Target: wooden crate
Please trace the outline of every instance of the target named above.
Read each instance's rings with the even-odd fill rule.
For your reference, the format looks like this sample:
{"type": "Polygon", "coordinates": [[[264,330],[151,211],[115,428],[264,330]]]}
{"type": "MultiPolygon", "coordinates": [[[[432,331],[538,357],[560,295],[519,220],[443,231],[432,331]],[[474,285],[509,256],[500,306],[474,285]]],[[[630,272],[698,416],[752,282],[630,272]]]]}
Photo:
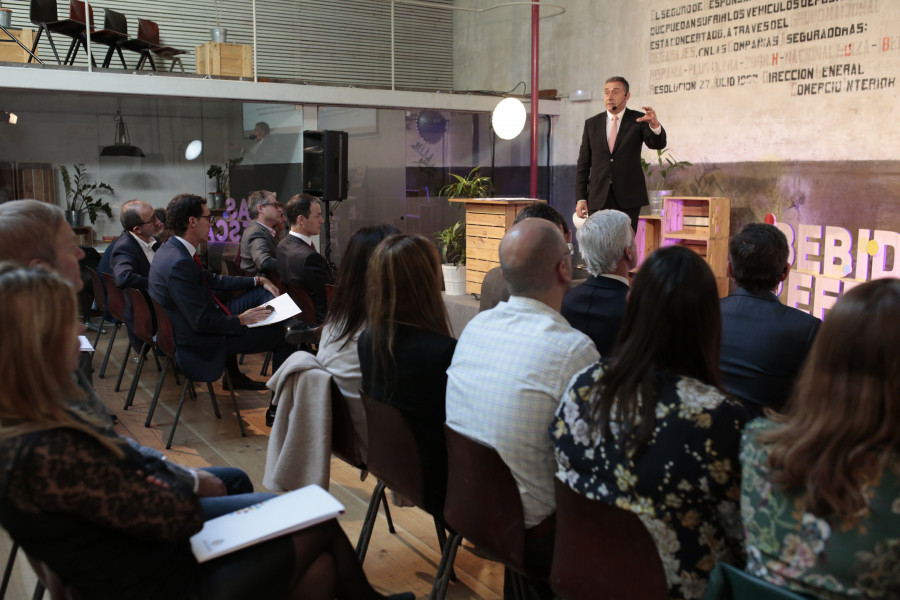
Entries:
{"type": "MultiPolygon", "coordinates": [[[[27,63],[30,57],[28,53],[17,44],[10,39],[0,30],[0,62],[27,63]]],[[[15,29],[9,29],[9,32],[24,45],[30,49],[34,42],[35,32],[30,29],[19,30],[15,29]]],[[[38,55],[37,48],[34,55],[38,55]]]]}
{"type": "Polygon", "coordinates": [[[729,279],[727,273],[728,247],[730,223],[730,199],[719,197],[674,197],[665,199],[663,215],[663,238],[662,242],[664,246],[679,245],[686,247],[696,252],[704,258],[712,270],[715,277],[720,297],[727,296],[729,291],[729,279]]]}
{"type": "Polygon", "coordinates": [[[239,77],[252,77],[252,47],[249,45],[213,42],[208,42],[200,46],[195,46],[196,56],[196,69],[198,74],[205,74],[218,76],[239,77]]]}

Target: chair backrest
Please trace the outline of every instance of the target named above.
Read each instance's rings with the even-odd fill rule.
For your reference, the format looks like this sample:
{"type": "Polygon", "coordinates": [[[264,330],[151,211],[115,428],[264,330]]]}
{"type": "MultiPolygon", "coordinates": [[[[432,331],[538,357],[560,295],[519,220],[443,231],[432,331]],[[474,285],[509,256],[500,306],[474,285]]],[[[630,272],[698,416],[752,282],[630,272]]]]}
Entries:
{"type": "Polygon", "coordinates": [[[58,20],[57,11],[57,5],[56,0],[30,0],[30,20],[33,24],[38,25],[42,23],[50,23],[58,20]]]}
{"type": "Polygon", "coordinates": [[[306,291],[297,285],[289,283],[284,283],[287,292],[301,310],[301,313],[296,318],[308,323],[316,323],[316,316],[315,307],[311,298],[306,291]]]}
{"type": "Polygon", "coordinates": [[[360,455],[356,442],[356,438],[350,411],[345,398],[336,382],[332,378],[331,385],[332,427],[332,453],[345,462],[357,468],[365,470],[366,466],[360,455]]]}
{"type": "Polygon", "coordinates": [[[110,30],[118,32],[127,35],[127,19],[125,15],[109,8],[105,8],[104,28],[110,30]]]}
{"type": "Polygon", "coordinates": [[[584,600],[598,598],[640,598],[644,600],[667,600],[668,588],[662,563],[654,541],[638,517],[632,512],[598,501],[589,499],[571,489],[563,482],[555,480],[557,511],[553,562],[550,577],[550,585],[562,600],[584,600]]]}
{"type": "Polygon", "coordinates": [[[106,312],[106,292],[102,279],[96,270],[88,268],[88,272],[90,273],[95,302],[100,312],[106,312]]]}
{"type": "Polygon", "coordinates": [[[718,563],[711,573],[704,600],[804,600],[817,598],[817,596],[798,593],[765,581],[728,564],[718,563]]]}
{"type": "Polygon", "coordinates": [[[174,334],[172,324],[167,314],[164,309],[155,299],[151,299],[153,308],[156,315],[157,322],[156,341],[157,347],[167,356],[173,361],[175,361],[175,349],[174,334]]]}
{"type": "MultiPolygon", "coordinates": [[[[51,600],[78,600],[79,595],[75,589],[66,585],[58,575],[47,566],[47,564],[36,559],[26,553],[26,557],[40,582],[48,592],[51,600]]],[[[39,597],[36,590],[35,597],[39,597]]]]}
{"type": "Polygon", "coordinates": [[[223,257],[221,261],[222,265],[222,274],[229,276],[245,276],[247,275],[245,271],[239,267],[235,260],[228,259],[223,257]]]}
{"type": "Polygon", "coordinates": [[[335,284],[325,284],[326,299],[328,307],[330,308],[331,304],[336,288],[335,284]]]}
{"type": "MultiPolygon", "coordinates": [[[[70,0],[69,19],[81,23],[85,23],[85,2],[82,0],[70,0]]],[[[90,6],[90,29],[94,30],[94,7],[90,6]]]]}
{"type": "Polygon", "coordinates": [[[149,20],[138,18],[138,32],[137,39],[153,44],[159,45],[159,29],[157,23],[149,20]]]}
{"type": "Polygon", "coordinates": [[[132,332],[137,339],[152,346],[155,345],[154,339],[153,318],[150,307],[146,298],[141,291],[134,288],[128,288],[124,292],[132,307],[133,313],[133,323],[132,332]]]}
{"type": "Polygon", "coordinates": [[[106,289],[106,297],[107,311],[117,320],[121,322],[124,321],[123,313],[124,309],[124,295],[121,289],[117,287],[113,276],[107,273],[101,273],[106,289]]]}
{"type": "Polygon", "coordinates": [[[509,469],[495,449],[470,438],[445,425],[445,431],[448,455],[448,476],[444,515],[447,525],[497,560],[520,572],[525,572],[525,537],[524,514],[517,485],[509,469]]]}
{"type": "Polygon", "coordinates": [[[425,499],[424,469],[416,439],[404,416],[398,409],[372,398],[363,392],[361,396],[366,416],[368,436],[368,470],[390,488],[424,509],[425,499]]]}

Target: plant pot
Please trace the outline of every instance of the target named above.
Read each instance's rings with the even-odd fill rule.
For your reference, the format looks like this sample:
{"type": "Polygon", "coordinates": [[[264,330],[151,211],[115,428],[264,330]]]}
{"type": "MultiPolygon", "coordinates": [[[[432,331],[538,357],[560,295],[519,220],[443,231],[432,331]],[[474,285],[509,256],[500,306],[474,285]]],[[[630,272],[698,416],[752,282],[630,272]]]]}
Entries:
{"type": "Polygon", "coordinates": [[[673,191],[669,190],[654,190],[652,191],[648,191],[648,198],[650,206],[650,214],[653,216],[661,216],[663,213],[663,206],[665,197],[673,195],[673,191]]]}
{"type": "Polygon", "coordinates": [[[210,37],[212,42],[221,43],[226,43],[227,35],[227,28],[219,27],[215,27],[210,29],[210,37]]]}
{"type": "Polygon", "coordinates": [[[73,228],[83,226],[84,218],[84,211],[80,210],[64,210],[66,222],[73,228]]]}
{"type": "Polygon", "coordinates": [[[208,194],[210,198],[210,209],[220,209],[224,208],[226,197],[225,192],[211,192],[208,194]]]}
{"type": "Polygon", "coordinates": [[[12,12],[11,9],[0,8],[0,26],[8,29],[11,25],[11,16],[12,12]]]}
{"type": "Polygon", "coordinates": [[[449,295],[466,295],[466,269],[465,265],[442,264],[445,292],[449,295]]]}

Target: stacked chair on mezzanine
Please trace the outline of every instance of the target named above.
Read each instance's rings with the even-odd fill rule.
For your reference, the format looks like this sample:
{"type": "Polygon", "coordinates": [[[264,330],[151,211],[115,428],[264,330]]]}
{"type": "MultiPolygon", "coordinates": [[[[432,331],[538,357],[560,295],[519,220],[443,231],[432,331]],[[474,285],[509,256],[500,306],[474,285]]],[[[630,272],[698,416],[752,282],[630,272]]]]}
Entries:
{"type": "MultiPolygon", "coordinates": [[[[157,319],[157,329],[156,342],[159,349],[166,357],[157,384],[145,424],[149,428],[156,407],[167,370],[170,364],[181,371],[185,378],[179,403],[165,448],[170,449],[186,396],[190,391],[193,396],[193,383],[204,381],[185,369],[176,362],[175,335],[171,322],[163,307],[153,299],[152,303],[157,319]]],[[[223,372],[230,391],[232,401],[242,437],[246,437],[246,433],[235,394],[228,373],[223,363],[220,367],[223,372]]],[[[205,381],[207,386],[216,418],[221,419],[220,413],[211,381],[205,381]]]]}
{"type": "Polygon", "coordinates": [[[445,425],[448,461],[447,493],[444,510],[444,521],[455,533],[445,546],[438,571],[440,578],[435,580],[431,598],[444,598],[458,547],[464,538],[473,543],[477,554],[501,563],[517,572],[532,578],[545,578],[549,575],[544,569],[527,564],[525,558],[526,531],[520,493],[513,475],[496,450],[462,434],[445,425]]]}
{"type": "MultiPolygon", "coordinates": [[[[367,468],[378,480],[370,501],[357,546],[357,553],[362,564],[364,559],[377,515],[378,505],[384,502],[386,486],[410,501],[417,507],[427,512],[425,505],[425,490],[424,467],[416,438],[402,413],[394,407],[374,399],[362,392],[361,397],[366,416],[368,436],[367,468]]],[[[446,535],[446,526],[442,514],[432,514],[439,544],[443,554],[449,542],[446,535]]],[[[435,576],[435,583],[440,578],[443,572],[440,567],[435,576]]]]}
{"type": "Polygon", "coordinates": [[[634,513],[587,497],[574,491],[561,481],[555,479],[555,492],[557,511],[553,562],[549,579],[551,587],[561,600],[583,600],[625,598],[640,598],[644,600],[666,600],[669,596],[663,565],[653,539],[641,521],[634,513]]]}
{"type": "MultiPolygon", "coordinates": [[[[30,21],[39,28],[31,50],[32,55],[36,51],[41,35],[45,32],[58,64],[65,65],[71,64],[74,60],[74,56],[79,46],[83,46],[87,52],[85,27],[85,21],[77,21],[71,18],[58,20],[57,4],[56,0],[30,0],[30,21]],[[52,36],[53,32],[72,38],[65,60],[61,60],[52,36]]],[[[29,58],[29,62],[33,59],[29,58]]]]}
{"type": "MultiPolygon", "coordinates": [[[[128,69],[123,54],[119,45],[128,40],[127,19],[125,15],[109,8],[105,8],[104,28],[99,30],[93,30],[93,18],[92,22],[91,42],[108,47],[107,53],[102,64],[102,68],[109,68],[114,53],[117,53],[124,69],[128,69]]],[[[74,3],[84,4],[79,0],[70,0],[74,3]]]]}
{"type": "Polygon", "coordinates": [[[153,21],[138,18],[138,33],[136,38],[126,40],[119,43],[119,48],[139,53],[140,58],[134,70],[142,70],[145,63],[149,62],[152,70],[158,70],[154,60],[153,56],[173,61],[169,71],[173,70],[177,63],[184,73],[184,68],[179,56],[186,53],[186,51],[160,44],[159,29],[158,24],[153,21]]]}

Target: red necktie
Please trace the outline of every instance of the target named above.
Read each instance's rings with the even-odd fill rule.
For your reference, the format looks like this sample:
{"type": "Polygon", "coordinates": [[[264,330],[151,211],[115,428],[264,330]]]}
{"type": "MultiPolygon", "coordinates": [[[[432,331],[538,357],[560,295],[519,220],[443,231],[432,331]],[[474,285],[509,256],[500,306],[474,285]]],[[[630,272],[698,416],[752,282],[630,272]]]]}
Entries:
{"type": "Polygon", "coordinates": [[[316,248],[314,243],[311,239],[310,244],[311,246],[314,251],[316,250],[316,248]]]}
{"type": "Polygon", "coordinates": [[[617,134],[617,116],[613,114],[612,121],[610,131],[608,138],[608,144],[610,153],[612,153],[614,147],[617,134]]]}
{"type": "Polygon", "coordinates": [[[200,260],[198,255],[194,254],[193,258],[195,263],[197,264],[201,271],[203,281],[210,295],[219,307],[224,311],[226,315],[231,315],[230,311],[227,308],[215,295],[212,291],[210,287],[207,279],[205,275],[205,271],[200,260]]]}

